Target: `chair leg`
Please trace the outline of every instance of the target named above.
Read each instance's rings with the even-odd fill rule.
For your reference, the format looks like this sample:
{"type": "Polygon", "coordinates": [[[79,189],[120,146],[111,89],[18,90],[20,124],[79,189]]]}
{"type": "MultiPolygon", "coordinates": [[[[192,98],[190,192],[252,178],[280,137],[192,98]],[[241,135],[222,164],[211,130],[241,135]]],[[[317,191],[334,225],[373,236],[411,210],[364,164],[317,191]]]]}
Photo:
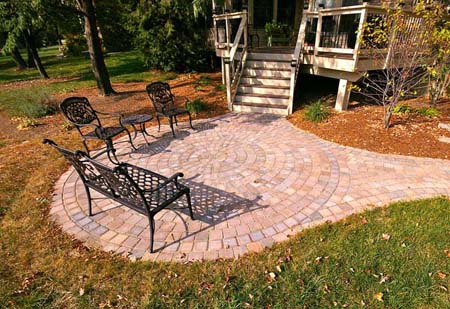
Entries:
{"type": "Polygon", "coordinates": [[[192,118],[190,113],[188,113],[190,126],[192,130],[196,130],[195,129],[192,124],[192,118]]]}
{"type": "Polygon", "coordinates": [[[177,118],[175,115],[174,118],[176,126],[178,126],[178,123],[177,118]]]}
{"type": "Polygon", "coordinates": [[[114,164],[119,164],[120,162],[117,157],[116,155],[116,151],[114,147],[113,148],[113,143],[111,139],[109,139],[105,141],[107,146],[107,154],[110,161],[114,164]],[[112,158],[111,156],[112,153],[112,158]]]}
{"type": "Polygon", "coordinates": [[[190,216],[192,220],[195,220],[193,213],[192,207],[191,200],[190,192],[187,192],[186,195],[186,197],[188,205],[190,216]]]}
{"type": "Polygon", "coordinates": [[[87,141],[83,139],[82,142],[86,151],[87,154],[90,155],[90,153],[89,149],[87,145],[87,141]]]}
{"type": "Polygon", "coordinates": [[[169,117],[169,123],[172,133],[172,134],[174,138],[176,137],[175,134],[173,125],[173,121],[172,117],[169,117]]]}
{"type": "Polygon", "coordinates": [[[158,132],[160,132],[160,129],[161,125],[159,116],[157,116],[158,128],[158,132]]]}
{"type": "Polygon", "coordinates": [[[155,226],[155,222],[153,216],[149,216],[149,222],[150,240],[150,253],[154,253],[153,247],[154,243],[154,238],[155,226]]]}
{"type": "Polygon", "coordinates": [[[86,184],[84,184],[84,186],[86,193],[88,201],[88,210],[89,216],[93,216],[92,207],[92,201],[90,191],[86,184]]]}

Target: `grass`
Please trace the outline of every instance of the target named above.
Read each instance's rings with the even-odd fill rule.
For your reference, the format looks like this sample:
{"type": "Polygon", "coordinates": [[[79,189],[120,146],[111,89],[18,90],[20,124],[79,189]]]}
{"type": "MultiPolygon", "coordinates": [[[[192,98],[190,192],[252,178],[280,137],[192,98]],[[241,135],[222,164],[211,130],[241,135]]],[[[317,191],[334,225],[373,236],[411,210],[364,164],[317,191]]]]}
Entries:
{"type": "MultiPolygon", "coordinates": [[[[450,266],[449,260],[450,201],[442,198],[395,204],[387,208],[376,209],[335,224],[327,224],[306,231],[260,254],[249,255],[237,261],[224,261],[186,264],[168,264],[145,262],[132,263],[96,250],[87,250],[61,232],[47,217],[53,183],[66,168],[66,162],[55,152],[34,140],[16,146],[15,153],[22,153],[20,158],[8,151],[2,152],[2,167],[0,194],[3,217],[0,229],[0,260],[0,307],[8,305],[19,307],[96,307],[110,305],[122,307],[144,307],[231,308],[271,306],[275,308],[351,306],[356,308],[362,304],[372,307],[418,307],[441,308],[450,306],[449,290],[450,266]]],[[[65,147],[79,148],[77,135],[73,132],[64,132],[57,140],[66,140],[65,147]]]]}
{"type": "MultiPolygon", "coordinates": [[[[13,116],[17,116],[40,117],[45,114],[45,109],[41,106],[40,102],[51,94],[69,92],[81,88],[95,86],[95,80],[91,71],[90,60],[83,57],[78,57],[56,58],[58,51],[57,47],[48,47],[40,50],[40,54],[44,65],[48,73],[51,78],[62,78],[65,80],[56,80],[51,83],[33,85],[31,82],[29,87],[17,89],[13,87],[8,87],[0,88],[0,111],[4,111],[13,116]]],[[[112,82],[151,82],[157,77],[162,80],[170,80],[176,78],[177,74],[171,73],[156,74],[152,71],[146,70],[143,62],[137,51],[118,53],[105,57],[105,59],[112,82]]],[[[0,56],[0,84],[30,80],[40,78],[36,69],[29,69],[18,73],[10,56],[0,56]]]]}

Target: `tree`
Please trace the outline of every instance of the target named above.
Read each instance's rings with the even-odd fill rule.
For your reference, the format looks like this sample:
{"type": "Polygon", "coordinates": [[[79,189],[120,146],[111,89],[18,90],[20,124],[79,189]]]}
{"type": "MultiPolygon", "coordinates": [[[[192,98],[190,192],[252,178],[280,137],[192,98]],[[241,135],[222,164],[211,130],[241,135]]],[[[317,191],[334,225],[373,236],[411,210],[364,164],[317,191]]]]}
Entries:
{"type": "Polygon", "coordinates": [[[136,34],[136,46],[140,49],[143,54],[146,65],[152,68],[161,69],[165,71],[189,71],[206,69],[208,56],[207,39],[208,24],[205,19],[197,18],[194,13],[193,3],[185,0],[174,0],[168,1],[156,0],[158,1],[146,2],[142,1],[132,16],[133,20],[133,28],[137,29],[136,34]]]}
{"type": "Polygon", "coordinates": [[[21,55],[19,49],[18,50],[17,46],[14,46],[11,51],[11,54],[13,59],[16,64],[17,70],[23,70],[27,68],[27,65],[25,61],[21,55]]]}
{"type": "Polygon", "coordinates": [[[419,5],[415,7],[413,11],[405,11],[400,4],[397,8],[386,7],[386,15],[375,15],[368,19],[364,26],[361,42],[361,48],[367,50],[368,56],[383,69],[379,71],[367,73],[363,75],[362,87],[357,87],[353,89],[384,107],[384,127],[389,129],[393,112],[400,101],[418,94],[418,90],[423,87],[427,72],[426,68],[431,58],[430,34],[433,28],[424,17],[425,11],[424,6],[419,5]]]}
{"type": "Polygon", "coordinates": [[[0,1],[0,19],[4,21],[0,26],[2,30],[7,32],[8,36],[4,47],[7,51],[12,52],[16,46],[19,39],[23,37],[29,49],[32,59],[42,78],[48,78],[48,75],[43,66],[38,52],[35,40],[36,30],[42,26],[43,22],[41,17],[43,9],[41,1],[28,1],[12,0],[6,1],[0,1]]]}
{"type": "Polygon", "coordinates": [[[115,94],[111,84],[109,74],[105,64],[104,59],[101,42],[99,37],[97,25],[97,20],[93,0],[77,0],[78,8],[79,12],[81,12],[84,18],[85,33],[93,72],[101,95],[108,95],[115,94]]]}

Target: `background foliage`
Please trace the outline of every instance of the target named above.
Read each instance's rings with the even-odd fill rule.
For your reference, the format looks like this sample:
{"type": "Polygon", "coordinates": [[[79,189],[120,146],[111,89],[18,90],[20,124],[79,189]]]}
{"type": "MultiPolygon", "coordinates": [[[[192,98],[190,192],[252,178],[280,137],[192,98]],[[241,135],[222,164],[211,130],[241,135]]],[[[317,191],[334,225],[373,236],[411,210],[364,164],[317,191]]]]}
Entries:
{"type": "Polygon", "coordinates": [[[135,45],[143,54],[146,65],[150,67],[167,71],[181,71],[204,70],[208,68],[208,55],[207,42],[208,26],[206,17],[208,13],[205,11],[200,12],[197,18],[194,13],[194,7],[190,1],[179,0],[169,1],[141,2],[132,16],[130,26],[135,32],[135,45]]]}

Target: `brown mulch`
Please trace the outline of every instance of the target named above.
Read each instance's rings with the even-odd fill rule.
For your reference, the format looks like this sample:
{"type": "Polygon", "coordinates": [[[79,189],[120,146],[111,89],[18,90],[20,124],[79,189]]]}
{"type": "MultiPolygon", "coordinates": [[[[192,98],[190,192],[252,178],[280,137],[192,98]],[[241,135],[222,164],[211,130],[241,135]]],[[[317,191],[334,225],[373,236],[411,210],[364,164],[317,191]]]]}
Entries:
{"type": "MultiPolygon", "coordinates": [[[[127,114],[140,113],[153,113],[153,108],[145,90],[146,83],[114,83],[113,87],[117,93],[116,95],[103,97],[98,95],[97,87],[92,87],[80,89],[64,94],[57,94],[53,95],[55,102],[60,103],[64,98],[72,96],[84,96],[88,98],[96,110],[108,112],[119,112],[127,114]]],[[[175,96],[180,98],[176,104],[184,105],[183,97],[193,100],[200,98],[207,104],[208,109],[199,113],[198,115],[193,115],[194,119],[208,118],[227,112],[226,93],[215,89],[221,82],[221,78],[220,73],[202,74],[203,75],[210,75],[211,81],[208,85],[202,85],[198,82],[200,78],[200,74],[180,74],[176,79],[169,81],[169,83],[175,96]]],[[[5,113],[0,113],[0,142],[8,144],[16,144],[34,138],[51,137],[65,132],[64,126],[65,120],[61,113],[37,119],[39,125],[25,130],[18,130],[17,127],[20,121],[9,118],[5,113]]],[[[26,87],[30,85],[23,82],[22,86],[26,87]]],[[[150,125],[156,125],[155,119],[150,125]]],[[[180,117],[180,121],[187,120],[180,117]]],[[[20,83],[16,83],[18,88],[20,83]]]]}
{"type": "MultiPolygon", "coordinates": [[[[321,123],[314,123],[304,118],[304,108],[297,111],[288,119],[297,127],[310,132],[324,139],[344,145],[381,153],[446,159],[450,159],[450,144],[444,143],[438,140],[440,136],[450,137],[450,131],[438,128],[439,123],[445,123],[450,124],[450,99],[439,103],[436,108],[441,112],[439,117],[429,117],[418,115],[394,115],[391,128],[387,129],[383,128],[383,110],[381,106],[359,105],[351,107],[348,111],[340,113],[334,112],[328,119],[321,123]]],[[[416,99],[406,103],[416,108],[426,106],[426,99],[416,99]]]]}

